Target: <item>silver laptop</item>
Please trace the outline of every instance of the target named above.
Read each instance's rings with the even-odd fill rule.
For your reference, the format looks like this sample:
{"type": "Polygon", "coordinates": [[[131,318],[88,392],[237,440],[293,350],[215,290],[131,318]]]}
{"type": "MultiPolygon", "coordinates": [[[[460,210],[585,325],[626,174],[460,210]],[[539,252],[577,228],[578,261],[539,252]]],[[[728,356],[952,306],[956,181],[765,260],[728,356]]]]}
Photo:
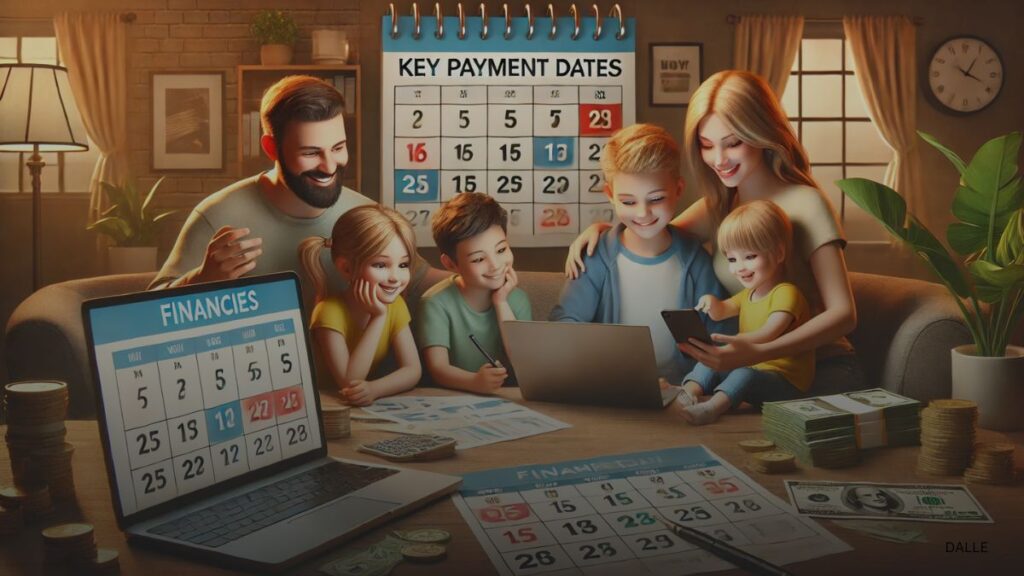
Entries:
{"type": "Polygon", "coordinates": [[[151,544],[218,561],[233,567],[266,570],[283,569],[308,556],[457,489],[460,478],[328,457],[298,281],[292,272],[189,287],[92,300],[83,304],[83,319],[97,397],[99,423],[117,522],[132,543],[151,544]]]}
{"type": "Polygon", "coordinates": [[[505,347],[516,374],[523,398],[529,400],[645,408],[661,408],[667,406],[681,390],[678,386],[660,388],[653,345],[648,327],[631,325],[528,321],[507,321],[502,324],[505,347]]]}

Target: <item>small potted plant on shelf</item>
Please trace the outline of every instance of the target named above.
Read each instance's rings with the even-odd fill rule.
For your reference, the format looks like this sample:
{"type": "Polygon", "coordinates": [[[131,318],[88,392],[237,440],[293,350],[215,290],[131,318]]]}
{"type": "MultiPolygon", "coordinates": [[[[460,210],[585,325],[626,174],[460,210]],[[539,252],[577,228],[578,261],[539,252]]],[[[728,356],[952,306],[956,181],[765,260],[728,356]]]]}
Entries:
{"type": "Polygon", "coordinates": [[[975,343],[957,347],[952,350],[952,396],[977,402],[981,427],[998,430],[1018,430],[1024,425],[1024,347],[1008,345],[1009,340],[1024,313],[1024,181],[1017,164],[1022,138],[1020,131],[996,138],[982,145],[968,163],[928,134],[919,132],[920,137],[940,151],[958,170],[960,177],[951,211],[958,221],[951,224],[946,231],[947,242],[963,260],[962,267],[931,232],[916,218],[907,212],[903,198],[890,188],[869,180],[857,178],[837,181],[839,188],[859,206],[874,217],[892,234],[908,244],[920,256],[952,294],[975,343]]]}
{"type": "Polygon", "coordinates": [[[291,63],[293,54],[292,48],[298,36],[298,28],[293,18],[282,10],[262,10],[256,14],[250,26],[250,33],[261,47],[260,51],[261,63],[265,65],[286,65],[291,63]]]}
{"type": "Polygon", "coordinates": [[[111,204],[103,213],[100,219],[91,224],[86,228],[107,236],[113,241],[113,245],[108,247],[108,268],[110,273],[128,273],[154,271],[157,266],[157,256],[156,237],[160,222],[175,212],[167,211],[153,216],[151,205],[156,192],[164,178],[162,177],[153,186],[144,199],[137,192],[134,185],[130,181],[118,186],[101,181],[101,186],[111,204]]]}

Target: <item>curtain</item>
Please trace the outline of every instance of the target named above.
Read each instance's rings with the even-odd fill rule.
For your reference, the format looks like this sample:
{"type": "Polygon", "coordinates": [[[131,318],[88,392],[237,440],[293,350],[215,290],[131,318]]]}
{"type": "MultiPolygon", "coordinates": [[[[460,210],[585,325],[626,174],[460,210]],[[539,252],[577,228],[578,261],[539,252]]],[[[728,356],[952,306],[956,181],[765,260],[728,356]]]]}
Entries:
{"type": "Polygon", "coordinates": [[[763,77],[773,89],[777,97],[781,100],[803,33],[804,20],[802,16],[742,15],[736,26],[734,49],[734,68],[753,72],[763,77]]]}
{"type": "Polygon", "coordinates": [[[90,185],[89,222],[96,221],[105,208],[106,200],[100,186],[101,180],[119,185],[129,176],[127,117],[127,25],[121,21],[120,13],[59,13],[53,21],[62,63],[68,68],[70,85],[89,136],[97,146],[101,154],[94,169],[90,185]]]}
{"type": "Polygon", "coordinates": [[[928,210],[919,181],[920,160],[916,132],[916,30],[911,18],[904,16],[848,16],[843,18],[844,32],[852,54],[859,86],[870,116],[885,142],[896,152],[886,170],[885,184],[902,194],[910,210],[924,220],[928,217],[922,212],[928,210]]]}

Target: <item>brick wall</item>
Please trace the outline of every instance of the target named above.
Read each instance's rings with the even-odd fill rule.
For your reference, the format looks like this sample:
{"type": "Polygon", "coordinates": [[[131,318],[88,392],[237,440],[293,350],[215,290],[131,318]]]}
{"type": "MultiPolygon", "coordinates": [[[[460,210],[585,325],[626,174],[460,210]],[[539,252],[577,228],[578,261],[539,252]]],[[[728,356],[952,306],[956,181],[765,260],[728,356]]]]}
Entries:
{"type": "Polygon", "coordinates": [[[236,66],[240,64],[259,64],[259,47],[249,34],[249,24],[259,10],[267,8],[283,9],[295,19],[300,29],[293,60],[295,64],[311,63],[311,30],[325,28],[345,30],[349,38],[354,63],[358,57],[360,1],[356,0],[319,1],[315,0],[250,0],[244,3],[233,0],[166,0],[166,9],[148,6],[131,9],[137,18],[129,26],[129,124],[132,170],[143,187],[148,187],[161,176],[166,176],[160,195],[160,205],[180,209],[176,219],[165,226],[161,247],[167,249],[190,208],[205,196],[235,181],[241,176],[237,161],[237,81],[236,66]],[[172,172],[155,174],[151,170],[152,136],[151,105],[152,101],[151,76],[155,71],[221,71],[225,73],[224,134],[225,144],[224,169],[220,171],[178,174],[172,172]]]}

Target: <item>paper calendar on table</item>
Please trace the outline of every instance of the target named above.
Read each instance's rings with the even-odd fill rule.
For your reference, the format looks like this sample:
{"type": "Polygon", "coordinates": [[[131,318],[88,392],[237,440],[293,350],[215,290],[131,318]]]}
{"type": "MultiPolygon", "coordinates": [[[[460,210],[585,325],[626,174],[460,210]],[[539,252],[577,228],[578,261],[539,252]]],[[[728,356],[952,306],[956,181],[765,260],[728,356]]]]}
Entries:
{"type": "Polygon", "coordinates": [[[692,574],[732,568],[725,561],[677,537],[658,520],[658,514],[699,530],[776,564],[786,564],[852,549],[812,520],[798,516],[794,509],[701,445],[607,456],[548,464],[526,465],[466,474],[455,504],[500,574],[506,576],[548,573],[569,574],[692,574]]]}
{"type": "Polygon", "coordinates": [[[635,122],[635,25],[633,19],[605,18],[600,37],[595,39],[596,20],[592,17],[581,18],[578,36],[574,40],[575,22],[572,17],[545,17],[533,18],[533,37],[528,37],[531,18],[511,17],[498,16],[487,17],[487,38],[482,38],[484,20],[479,16],[464,18],[465,38],[460,38],[459,17],[443,17],[443,37],[436,16],[420,17],[420,35],[415,35],[416,18],[399,16],[394,37],[391,16],[382,19],[382,202],[399,210],[413,223],[420,244],[431,246],[430,219],[440,206],[462,192],[482,192],[494,196],[509,212],[509,238],[514,246],[567,246],[580,230],[595,221],[611,221],[613,213],[605,195],[599,160],[608,137],[619,129],[635,122]]]}

